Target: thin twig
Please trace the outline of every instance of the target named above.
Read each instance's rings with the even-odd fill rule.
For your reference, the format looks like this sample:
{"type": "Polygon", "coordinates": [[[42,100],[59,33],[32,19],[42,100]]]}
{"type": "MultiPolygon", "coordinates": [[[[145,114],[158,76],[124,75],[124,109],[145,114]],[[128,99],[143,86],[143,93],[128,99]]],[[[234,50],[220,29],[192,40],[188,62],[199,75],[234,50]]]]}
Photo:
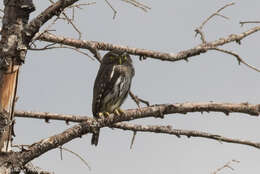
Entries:
{"type": "Polygon", "coordinates": [[[133,147],[133,145],[135,140],[136,134],[137,136],[137,131],[133,131],[133,136],[131,140],[130,149],[134,148],[133,147]]]}
{"type": "Polygon", "coordinates": [[[146,12],[152,8],[139,2],[135,0],[121,0],[132,5],[139,8],[144,11],[146,12]]]}
{"type": "Polygon", "coordinates": [[[245,65],[251,69],[256,70],[254,71],[260,72],[260,69],[257,68],[251,65],[246,62],[237,54],[231,51],[218,48],[213,48],[211,49],[216,50],[224,53],[229,54],[235,57],[236,57],[237,60],[240,66],[240,62],[241,63],[245,65]]]}
{"type": "Polygon", "coordinates": [[[256,24],[260,23],[260,21],[243,21],[239,22],[241,26],[241,27],[245,24],[256,24]]]}
{"type": "Polygon", "coordinates": [[[68,152],[69,152],[77,157],[87,166],[90,171],[91,171],[91,168],[87,161],[84,159],[78,154],[67,148],[65,148],[61,146],[59,147],[61,151],[64,150],[68,152]]]}
{"type": "Polygon", "coordinates": [[[229,3],[219,9],[214,13],[211,15],[204,21],[203,22],[199,27],[199,29],[202,29],[207,22],[215,16],[220,16],[224,18],[225,19],[229,19],[229,18],[223,15],[219,14],[219,12],[220,12],[226,8],[235,4],[234,2],[230,3],[229,3]]]}
{"type": "Polygon", "coordinates": [[[105,0],[106,4],[108,4],[108,6],[112,9],[114,14],[113,15],[113,19],[115,19],[117,12],[113,6],[112,6],[108,0],[105,0]]]}
{"type": "Polygon", "coordinates": [[[227,4],[219,9],[214,13],[211,15],[204,21],[202,23],[199,27],[195,29],[195,37],[199,34],[201,37],[202,43],[206,43],[205,35],[204,34],[202,30],[205,24],[211,19],[215,16],[219,16],[225,19],[229,19],[229,18],[219,13],[224,9],[227,8],[227,7],[235,4],[234,2],[231,3],[227,4]]]}
{"type": "Polygon", "coordinates": [[[29,50],[35,51],[39,51],[51,49],[62,48],[71,49],[79,53],[89,57],[91,60],[96,60],[88,54],[80,50],[80,48],[71,47],[63,45],[57,46],[52,46],[56,44],[56,43],[53,44],[49,44],[41,48],[29,48],[29,50]]]}
{"type": "Polygon", "coordinates": [[[234,170],[230,165],[233,163],[238,163],[241,161],[236,160],[232,160],[226,163],[226,164],[219,168],[217,170],[212,173],[212,174],[216,174],[222,170],[226,168],[228,168],[232,170],[234,170]]]}
{"type": "Polygon", "coordinates": [[[87,6],[96,4],[96,2],[90,2],[88,3],[84,3],[74,4],[68,7],[69,8],[75,8],[82,9],[81,6],[87,6]]]}
{"type": "Polygon", "coordinates": [[[75,31],[76,29],[76,33],[77,32],[79,36],[78,39],[81,39],[82,35],[82,33],[80,31],[72,21],[66,14],[65,12],[62,12],[62,14],[71,25],[74,29],[75,31]]]}
{"type": "Polygon", "coordinates": [[[146,104],[148,106],[150,106],[149,102],[140,98],[139,97],[135,95],[130,91],[129,94],[130,96],[137,105],[139,109],[140,107],[140,102],[146,104]]]}
{"type": "Polygon", "coordinates": [[[40,14],[33,19],[32,18],[31,22],[27,25],[26,30],[27,39],[31,39],[47,21],[49,21],[52,17],[57,16],[66,8],[72,5],[78,1],[79,0],[70,0],[62,1],[64,0],[59,0],[53,4],[40,13],[40,14]]]}

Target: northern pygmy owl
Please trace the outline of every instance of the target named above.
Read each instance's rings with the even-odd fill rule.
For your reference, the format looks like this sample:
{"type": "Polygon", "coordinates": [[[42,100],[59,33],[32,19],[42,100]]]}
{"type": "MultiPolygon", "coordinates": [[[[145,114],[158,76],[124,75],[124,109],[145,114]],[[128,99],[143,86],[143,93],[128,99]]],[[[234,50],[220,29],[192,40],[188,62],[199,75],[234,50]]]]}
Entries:
{"type": "MultiPolygon", "coordinates": [[[[104,113],[111,113],[116,111],[122,104],[126,98],[129,92],[131,84],[132,79],[135,73],[131,58],[126,52],[122,52],[114,50],[107,53],[103,58],[95,81],[93,93],[92,110],[94,117],[97,118],[104,113]]],[[[99,136],[99,130],[92,135],[91,145],[97,145],[99,136]]]]}

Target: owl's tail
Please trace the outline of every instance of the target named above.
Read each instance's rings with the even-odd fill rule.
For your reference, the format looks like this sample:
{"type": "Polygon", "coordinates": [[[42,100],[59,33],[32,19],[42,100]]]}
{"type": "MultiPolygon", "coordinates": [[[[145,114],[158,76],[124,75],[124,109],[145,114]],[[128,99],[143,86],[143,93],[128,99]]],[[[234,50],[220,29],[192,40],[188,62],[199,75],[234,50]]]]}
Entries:
{"type": "Polygon", "coordinates": [[[100,131],[100,129],[98,130],[97,131],[93,133],[91,141],[91,145],[93,145],[97,146],[98,144],[99,137],[100,131]]]}

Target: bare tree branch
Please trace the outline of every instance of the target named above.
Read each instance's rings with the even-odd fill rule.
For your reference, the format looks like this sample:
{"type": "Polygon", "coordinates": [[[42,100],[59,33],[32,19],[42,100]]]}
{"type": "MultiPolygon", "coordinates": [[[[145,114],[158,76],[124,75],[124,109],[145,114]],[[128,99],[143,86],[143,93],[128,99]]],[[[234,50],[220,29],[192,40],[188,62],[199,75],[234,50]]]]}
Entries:
{"type": "Polygon", "coordinates": [[[66,45],[73,46],[78,48],[93,49],[110,51],[113,50],[119,50],[124,51],[130,54],[137,55],[145,57],[149,57],[161,60],[168,61],[175,61],[186,60],[191,57],[204,53],[213,48],[227,44],[233,42],[238,42],[238,43],[243,39],[252,34],[259,31],[260,30],[260,26],[257,26],[239,34],[232,34],[224,38],[221,38],[211,42],[201,44],[194,47],[190,49],[178,52],[179,53],[167,53],[149,50],[136,48],[131,48],[131,47],[112,44],[108,43],[93,41],[79,40],[71,38],[68,38],[47,33],[45,33],[39,36],[38,39],[44,41],[63,44],[66,45]]]}
{"type": "MultiPolygon", "coordinates": [[[[222,136],[214,134],[198,131],[190,130],[172,129],[171,126],[146,125],[146,126],[134,124],[126,123],[118,123],[118,119],[115,124],[109,124],[105,123],[104,125],[112,128],[117,128],[125,130],[130,130],[136,132],[138,131],[147,132],[161,133],[175,135],[179,137],[182,135],[189,137],[200,137],[212,139],[225,142],[232,143],[248,145],[253,147],[260,148],[260,142],[255,142],[244,140],[229,138],[222,136]]],[[[20,117],[34,118],[43,119],[48,119],[65,120],[66,122],[70,121],[77,122],[85,122],[91,123],[95,122],[95,119],[88,117],[79,116],[73,115],[53,114],[47,113],[20,112],[15,112],[15,116],[20,117]]],[[[141,115],[135,115],[129,114],[128,118],[122,119],[122,117],[118,118],[122,121],[130,120],[138,118],[145,114],[147,108],[143,108],[134,110],[126,110],[126,116],[130,111],[135,113],[140,111],[141,115]]],[[[243,108],[246,110],[250,110],[255,107],[259,109],[259,105],[251,106],[247,104],[236,104],[231,107],[230,108],[230,104],[223,104],[227,105],[222,108],[229,108],[229,112],[234,112],[237,107],[243,108]],[[249,107],[248,108],[244,108],[244,105],[249,107]]],[[[202,106],[203,110],[208,112],[212,110],[216,111],[219,106],[215,105],[216,106],[210,106],[212,104],[208,103],[210,107],[207,109],[202,106]]],[[[201,111],[199,106],[194,105],[194,108],[190,110],[194,113],[197,108],[197,111],[201,111]]],[[[182,106],[186,104],[179,104],[179,110],[181,114],[183,110],[187,110],[182,106]]],[[[155,111],[154,116],[158,118],[158,111],[155,111]]],[[[91,128],[89,131],[92,132],[91,128]]],[[[98,126],[98,124],[95,125],[98,126]]]]}
{"type": "MultiPolygon", "coordinates": [[[[229,115],[229,113],[240,113],[247,114],[253,116],[259,116],[260,112],[260,104],[252,105],[253,104],[243,103],[238,104],[228,103],[217,103],[213,102],[203,103],[194,103],[186,102],[188,103],[167,104],[155,105],[147,107],[145,107],[137,109],[133,109],[125,110],[126,113],[132,114],[137,112],[141,112],[141,116],[147,117],[145,116],[159,115],[163,116],[163,114],[174,114],[176,113],[185,114],[189,112],[221,112],[227,114],[225,115],[229,115]]],[[[86,116],[73,115],[65,114],[57,114],[45,112],[33,112],[19,111],[15,111],[15,117],[21,117],[41,119],[50,120],[50,119],[57,120],[63,120],[67,122],[80,122],[87,121],[93,118],[86,116]]]]}
{"type": "Polygon", "coordinates": [[[27,33],[26,31],[27,36],[30,36],[29,40],[30,39],[37,33],[42,25],[43,25],[50,19],[54,16],[58,16],[65,8],[73,4],[79,0],[60,0],[50,6],[41,13],[30,22],[27,27],[27,33]]]}
{"type": "Polygon", "coordinates": [[[113,128],[116,128],[124,130],[131,130],[135,132],[148,132],[161,133],[165,134],[176,135],[179,139],[181,135],[182,136],[187,136],[188,138],[193,137],[197,137],[211,139],[216,140],[222,142],[232,143],[239,144],[248,145],[259,149],[260,147],[260,142],[254,142],[246,140],[236,139],[232,138],[228,138],[223,136],[200,131],[192,130],[172,129],[172,127],[168,125],[168,126],[148,125],[142,125],[127,123],[117,123],[113,125],[113,128]]]}
{"type": "Polygon", "coordinates": [[[236,104],[224,103],[226,104],[215,103],[204,103],[196,104],[192,103],[180,104],[172,104],[158,105],[136,109],[125,110],[125,113],[119,116],[112,114],[105,117],[101,117],[97,119],[86,117],[84,121],[68,129],[61,133],[42,140],[33,144],[25,151],[15,152],[9,156],[5,163],[9,163],[18,166],[13,166],[18,168],[24,165],[35,158],[45,153],[50,150],[58,147],[76,138],[80,137],[85,134],[93,132],[98,128],[106,127],[110,127],[116,123],[120,122],[149,117],[162,118],[165,114],[176,113],[199,112],[208,111],[223,112],[227,114],[231,112],[238,112],[256,116],[259,115],[260,105],[253,105],[246,103],[236,104]]]}
{"type": "Polygon", "coordinates": [[[229,54],[235,57],[237,60],[240,66],[240,62],[241,63],[245,65],[251,69],[256,70],[254,71],[260,72],[260,70],[257,68],[251,65],[246,62],[237,54],[231,51],[226,50],[218,48],[213,48],[213,50],[216,50],[224,53],[229,54]]]}

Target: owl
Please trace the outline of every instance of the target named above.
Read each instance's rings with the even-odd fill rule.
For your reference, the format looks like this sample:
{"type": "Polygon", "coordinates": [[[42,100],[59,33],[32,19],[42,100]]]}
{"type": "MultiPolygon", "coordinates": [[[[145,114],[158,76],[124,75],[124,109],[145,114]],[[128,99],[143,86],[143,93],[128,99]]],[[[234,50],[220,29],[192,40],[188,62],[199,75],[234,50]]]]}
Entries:
{"type": "MultiPolygon", "coordinates": [[[[101,115],[105,115],[111,113],[119,114],[119,110],[121,112],[123,111],[119,108],[122,104],[128,95],[133,77],[135,73],[134,67],[133,67],[131,58],[126,52],[116,51],[118,50],[113,50],[104,55],[98,72],[95,81],[93,93],[92,107],[92,111],[95,118],[99,118],[101,115]]],[[[92,135],[91,145],[97,145],[99,136],[99,130],[92,135]]]]}

